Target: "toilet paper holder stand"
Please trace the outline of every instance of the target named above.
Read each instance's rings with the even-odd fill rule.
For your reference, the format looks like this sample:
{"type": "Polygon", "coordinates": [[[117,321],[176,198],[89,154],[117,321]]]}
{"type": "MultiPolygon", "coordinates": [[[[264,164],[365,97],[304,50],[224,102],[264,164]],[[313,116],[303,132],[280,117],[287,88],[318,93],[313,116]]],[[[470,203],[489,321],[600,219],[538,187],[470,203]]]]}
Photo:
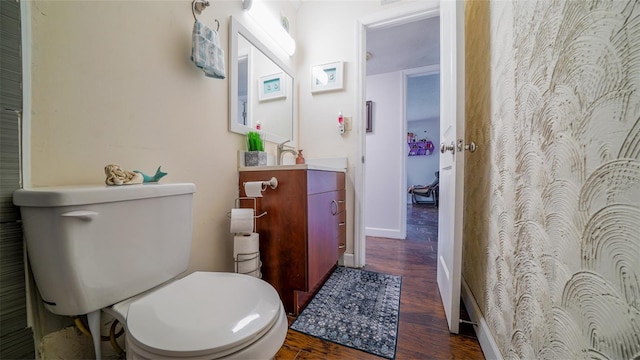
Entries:
{"type": "MultiPolygon", "coordinates": [[[[266,215],[268,213],[265,211],[257,216],[257,202],[256,197],[248,196],[246,197],[240,197],[235,199],[235,208],[240,208],[240,202],[244,200],[251,200],[253,203],[253,232],[257,231],[256,223],[256,219],[260,218],[266,215]]],[[[276,177],[271,177],[271,179],[267,181],[260,181],[261,185],[261,192],[265,191],[268,186],[275,190],[278,186],[278,181],[276,177]]],[[[247,182],[244,182],[242,186],[246,186],[247,182]]],[[[229,218],[231,213],[228,213],[229,218]]]]}
{"type": "MultiPolygon", "coordinates": [[[[250,197],[239,197],[235,199],[235,206],[236,208],[240,208],[240,202],[244,200],[249,200],[253,202],[253,232],[256,232],[256,219],[260,218],[268,214],[267,213],[266,211],[256,216],[257,212],[257,203],[256,198],[250,197]]],[[[228,213],[229,218],[230,217],[230,213],[228,213]]]]}
{"type": "MultiPolygon", "coordinates": [[[[260,270],[262,263],[260,259],[260,252],[259,251],[248,253],[237,253],[234,257],[234,272],[257,277],[262,279],[262,274],[260,270]],[[240,271],[240,264],[246,264],[251,267],[248,271],[245,266],[244,271],[240,271]]],[[[256,215],[257,211],[257,203],[256,198],[250,197],[240,197],[235,199],[235,207],[239,209],[241,200],[251,200],[253,203],[253,231],[256,232],[256,219],[260,218],[266,215],[266,211],[259,215],[256,215]]]]}

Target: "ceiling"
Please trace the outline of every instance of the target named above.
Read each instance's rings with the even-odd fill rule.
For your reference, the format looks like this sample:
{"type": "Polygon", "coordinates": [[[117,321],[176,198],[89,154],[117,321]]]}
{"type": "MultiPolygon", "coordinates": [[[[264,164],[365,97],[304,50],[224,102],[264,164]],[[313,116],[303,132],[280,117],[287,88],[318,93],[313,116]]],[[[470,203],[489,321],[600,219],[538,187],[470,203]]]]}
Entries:
{"type": "Polygon", "coordinates": [[[376,28],[368,30],[366,36],[366,42],[367,52],[372,55],[367,63],[367,75],[372,75],[420,67],[439,63],[440,54],[439,35],[439,17],[434,17],[390,27],[376,28]]]}
{"type": "MultiPolygon", "coordinates": [[[[439,17],[434,17],[390,27],[371,29],[367,31],[367,52],[371,55],[366,65],[367,76],[375,75],[439,64],[440,60],[439,25],[439,17]]],[[[422,75],[412,76],[407,81],[406,117],[408,121],[438,119],[440,110],[439,105],[439,74],[422,75]]]]}

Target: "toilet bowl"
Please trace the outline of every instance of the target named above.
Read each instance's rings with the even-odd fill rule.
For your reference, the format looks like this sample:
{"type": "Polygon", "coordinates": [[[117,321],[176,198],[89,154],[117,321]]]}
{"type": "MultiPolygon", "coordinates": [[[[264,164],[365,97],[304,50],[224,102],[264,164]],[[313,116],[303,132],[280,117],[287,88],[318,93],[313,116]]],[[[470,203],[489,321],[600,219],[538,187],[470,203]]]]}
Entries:
{"type": "Polygon", "coordinates": [[[126,354],[128,359],[267,359],[273,357],[284,342],[288,325],[282,302],[274,288],[261,279],[234,273],[196,272],[180,278],[188,268],[192,238],[192,205],[195,184],[153,184],[118,186],[66,186],[17,190],[13,195],[13,204],[20,206],[29,262],[45,308],[56,314],[74,316],[86,314],[94,342],[96,359],[100,359],[100,315],[104,311],[120,321],[125,329],[126,354]]]}
{"type": "Polygon", "coordinates": [[[195,272],[182,279],[114,305],[103,310],[125,324],[127,359],[269,359],[277,353],[286,336],[288,325],[284,309],[277,293],[269,284],[257,278],[233,273],[195,272]]]}

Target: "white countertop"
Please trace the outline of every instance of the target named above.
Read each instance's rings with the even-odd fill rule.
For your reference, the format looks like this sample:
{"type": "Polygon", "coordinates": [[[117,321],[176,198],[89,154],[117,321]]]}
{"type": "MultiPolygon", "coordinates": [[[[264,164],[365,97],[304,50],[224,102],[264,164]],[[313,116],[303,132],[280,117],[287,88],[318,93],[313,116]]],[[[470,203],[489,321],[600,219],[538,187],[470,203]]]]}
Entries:
{"type": "Polygon", "coordinates": [[[338,168],[330,166],[314,164],[294,164],[290,165],[284,165],[262,166],[257,166],[239,167],[238,171],[268,171],[291,170],[314,170],[327,171],[342,172],[346,172],[346,168],[338,168]]]}

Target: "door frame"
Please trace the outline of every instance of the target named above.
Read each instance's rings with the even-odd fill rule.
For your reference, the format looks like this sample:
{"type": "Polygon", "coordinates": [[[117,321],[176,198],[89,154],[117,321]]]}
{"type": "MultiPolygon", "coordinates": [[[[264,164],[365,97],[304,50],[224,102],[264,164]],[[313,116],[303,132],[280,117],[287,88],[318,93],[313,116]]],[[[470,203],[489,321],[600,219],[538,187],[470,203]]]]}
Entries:
{"type": "MultiPolygon", "coordinates": [[[[356,78],[360,80],[356,84],[356,111],[359,116],[358,123],[363,124],[366,117],[366,36],[367,30],[385,28],[432,17],[439,16],[440,12],[439,2],[424,2],[420,1],[371,14],[356,20],[356,62],[355,66],[356,78]]],[[[345,265],[361,268],[366,264],[366,241],[364,216],[365,202],[364,194],[365,184],[364,178],[366,166],[366,133],[362,125],[357,137],[356,166],[356,172],[354,180],[354,229],[353,262],[345,260],[345,265]]],[[[406,184],[406,170],[403,162],[403,170],[406,184]]],[[[406,206],[404,216],[406,224],[406,206]]],[[[443,33],[439,36],[442,40],[443,33]]]]}

